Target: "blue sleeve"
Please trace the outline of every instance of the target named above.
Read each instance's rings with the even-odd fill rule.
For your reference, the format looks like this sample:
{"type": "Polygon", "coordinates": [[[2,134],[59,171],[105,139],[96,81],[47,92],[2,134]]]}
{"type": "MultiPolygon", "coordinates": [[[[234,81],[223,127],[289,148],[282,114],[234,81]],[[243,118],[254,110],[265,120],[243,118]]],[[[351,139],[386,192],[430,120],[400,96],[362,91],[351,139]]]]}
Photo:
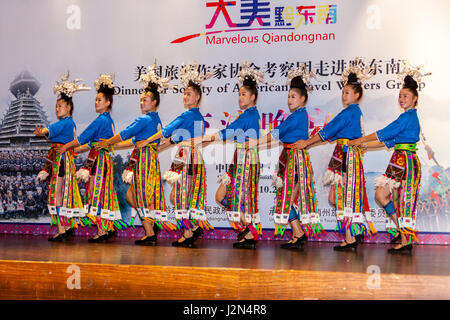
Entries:
{"type": "Polygon", "coordinates": [[[184,119],[183,114],[179,116],[171,122],[168,125],[161,129],[161,132],[164,138],[168,138],[168,137],[172,136],[173,132],[177,129],[181,127],[184,121],[184,119]]]}
{"type": "Polygon", "coordinates": [[[162,126],[163,128],[162,123],[159,117],[157,117],[156,116],[155,121],[157,121],[157,129],[159,127],[161,130],[162,126]]]}
{"type": "Polygon", "coordinates": [[[376,133],[377,137],[380,142],[384,142],[388,140],[391,140],[398,136],[404,129],[406,123],[405,122],[406,118],[401,116],[398,118],[383,129],[376,131],[376,133]]]}
{"type": "Polygon", "coordinates": [[[141,131],[142,131],[145,125],[145,120],[141,117],[139,117],[131,124],[125,129],[123,130],[119,133],[120,136],[123,141],[127,140],[135,136],[141,131]]]}
{"type": "Polygon", "coordinates": [[[284,121],[270,132],[272,138],[279,140],[283,138],[289,130],[289,120],[287,119],[284,121]]]}
{"type": "Polygon", "coordinates": [[[245,131],[245,120],[243,116],[241,115],[234,121],[225,128],[218,132],[219,138],[222,140],[226,140],[234,138],[236,135],[236,130],[240,129],[245,131]]]}
{"type": "Polygon", "coordinates": [[[389,140],[385,140],[384,143],[387,148],[391,148],[395,146],[396,142],[395,143],[395,139],[391,139],[389,140]]]}
{"type": "Polygon", "coordinates": [[[341,112],[334,118],[324,127],[321,130],[320,129],[318,133],[320,137],[323,141],[330,140],[335,140],[334,138],[346,125],[346,114],[345,112],[341,112]]]}
{"type": "Polygon", "coordinates": [[[58,122],[51,124],[47,127],[47,129],[49,132],[47,138],[50,139],[54,139],[54,138],[59,136],[63,130],[63,126],[59,120],[58,122]]]}
{"type": "Polygon", "coordinates": [[[80,145],[83,145],[94,140],[94,139],[97,134],[99,127],[100,123],[99,122],[99,118],[98,118],[92,122],[81,134],[77,139],[80,145]]]}

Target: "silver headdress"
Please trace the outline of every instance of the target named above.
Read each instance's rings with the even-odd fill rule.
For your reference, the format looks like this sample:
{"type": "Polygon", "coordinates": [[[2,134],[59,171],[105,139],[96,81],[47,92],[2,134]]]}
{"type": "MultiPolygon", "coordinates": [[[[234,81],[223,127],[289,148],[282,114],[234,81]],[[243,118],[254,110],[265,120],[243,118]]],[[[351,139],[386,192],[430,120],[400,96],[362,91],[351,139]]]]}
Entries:
{"type": "Polygon", "coordinates": [[[172,80],[172,79],[160,77],[156,74],[156,58],[153,64],[153,65],[148,67],[148,72],[144,74],[141,75],[139,79],[143,85],[144,89],[148,87],[151,83],[155,84],[159,93],[163,92],[165,88],[172,88],[176,87],[169,84],[170,80],[172,80]]]}
{"type": "Polygon", "coordinates": [[[114,89],[114,81],[115,75],[111,75],[103,74],[96,79],[94,83],[96,87],[97,92],[102,86],[110,89],[114,89]]]}
{"type": "Polygon", "coordinates": [[[402,68],[400,72],[398,74],[398,80],[402,82],[404,81],[406,76],[410,76],[411,77],[418,83],[420,83],[422,79],[422,77],[429,76],[432,74],[431,72],[425,73],[422,70],[423,66],[412,67],[406,60],[402,60],[402,68]]]}
{"type": "Polygon", "coordinates": [[[180,79],[184,87],[187,88],[191,82],[201,87],[203,81],[204,81],[212,77],[214,73],[214,69],[209,72],[205,74],[199,72],[198,69],[198,65],[195,61],[193,65],[189,64],[183,67],[180,71],[180,79]]]}
{"type": "Polygon", "coordinates": [[[256,83],[257,86],[260,83],[266,83],[264,80],[264,72],[250,67],[247,61],[243,61],[242,63],[242,67],[238,75],[238,80],[239,86],[243,86],[242,85],[245,79],[249,77],[253,79],[256,83]]]}
{"type": "Polygon", "coordinates": [[[315,73],[311,71],[311,72],[307,71],[306,63],[302,63],[299,68],[295,69],[291,68],[288,72],[287,76],[286,85],[290,86],[292,79],[293,79],[298,76],[302,79],[305,85],[307,91],[309,92],[313,90],[311,86],[310,87],[311,78],[315,78],[316,74],[315,73]]]}
{"type": "Polygon", "coordinates": [[[374,68],[371,72],[369,65],[363,68],[362,69],[361,64],[363,64],[363,58],[361,57],[356,57],[355,60],[354,64],[346,68],[342,74],[341,79],[342,82],[346,83],[348,82],[348,78],[351,73],[355,74],[358,82],[362,83],[374,76],[374,68]]]}
{"type": "Polygon", "coordinates": [[[56,82],[56,85],[53,87],[53,91],[56,95],[58,92],[58,97],[61,97],[63,93],[67,97],[71,98],[74,93],[80,91],[86,91],[91,89],[91,88],[79,83],[82,79],[76,79],[71,82],[68,81],[70,74],[70,72],[66,72],[68,73],[61,76],[61,82],[56,82]]]}

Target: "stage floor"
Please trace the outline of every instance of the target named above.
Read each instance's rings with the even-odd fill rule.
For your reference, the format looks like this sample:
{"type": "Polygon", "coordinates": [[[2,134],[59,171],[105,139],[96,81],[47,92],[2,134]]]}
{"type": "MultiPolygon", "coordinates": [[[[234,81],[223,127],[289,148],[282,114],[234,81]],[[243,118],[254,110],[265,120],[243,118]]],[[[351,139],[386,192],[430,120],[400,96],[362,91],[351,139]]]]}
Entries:
{"type": "MultiPolygon", "coordinates": [[[[48,242],[47,237],[26,235],[0,235],[0,299],[15,299],[26,293],[19,290],[15,295],[5,289],[21,279],[20,271],[16,271],[17,275],[9,277],[8,270],[27,269],[40,270],[43,274],[57,266],[62,273],[60,281],[68,278],[71,274],[66,270],[69,265],[77,265],[84,270],[91,270],[92,274],[86,271],[83,278],[98,278],[95,269],[103,270],[103,278],[114,277],[118,286],[122,280],[129,282],[136,277],[134,270],[154,275],[161,271],[162,283],[166,277],[189,273],[196,276],[201,272],[204,276],[203,280],[210,281],[209,286],[204,295],[200,295],[198,290],[193,295],[171,296],[169,290],[163,295],[154,296],[148,293],[139,296],[139,287],[134,290],[131,285],[129,295],[107,298],[134,299],[225,299],[254,298],[235,294],[223,295],[224,289],[219,290],[222,294],[217,294],[217,287],[214,282],[228,281],[233,288],[243,285],[243,276],[248,274],[258,278],[246,282],[246,286],[251,286],[251,282],[257,281],[254,285],[260,288],[266,284],[270,286],[261,297],[252,297],[264,299],[300,299],[304,298],[323,299],[385,299],[429,299],[450,299],[450,246],[414,245],[413,255],[396,255],[386,254],[390,245],[380,244],[361,244],[355,252],[335,252],[332,247],[338,243],[308,242],[302,251],[296,251],[279,249],[280,241],[259,241],[256,250],[233,249],[231,240],[198,240],[193,248],[178,248],[170,246],[173,240],[159,240],[157,246],[136,246],[133,239],[116,238],[109,243],[89,244],[86,237],[76,237],[73,241],[61,243],[48,242]],[[276,295],[280,292],[290,292],[282,289],[273,289],[278,281],[285,287],[291,287],[293,295],[276,295]],[[288,282],[294,282],[303,289],[303,296],[288,282]],[[394,292],[385,297],[382,292],[394,288],[394,292]],[[399,297],[394,294],[399,288],[399,284],[404,285],[403,289],[398,291],[399,297]],[[127,274],[121,271],[123,267],[129,268],[127,274]],[[357,289],[351,294],[353,281],[357,289]],[[317,287],[312,291],[308,291],[308,286],[317,287]],[[228,280],[219,278],[228,274],[228,280]],[[120,277],[113,276],[120,271],[120,277]]],[[[40,296],[35,295],[24,298],[39,299],[59,298],[57,292],[45,293],[43,288],[40,296]]],[[[77,295],[71,290],[72,295],[63,294],[64,299],[77,299],[77,295]]],[[[37,283],[43,281],[38,274],[36,280],[28,279],[37,283]]],[[[93,298],[106,299],[96,292],[93,298]]],[[[44,287],[56,279],[47,279],[44,287]]],[[[102,290],[101,283],[98,289],[92,286],[92,290],[102,290]]]]}
{"type": "Polygon", "coordinates": [[[133,239],[117,238],[108,243],[91,244],[87,242],[87,238],[83,237],[76,238],[72,241],[61,243],[48,242],[47,237],[24,235],[15,236],[7,235],[0,235],[0,260],[50,261],[57,262],[110,264],[200,267],[293,270],[356,272],[366,272],[369,265],[377,265],[382,273],[394,273],[450,276],[450,246],[414,245],[412,256],[387,254],[387,249],[391,245],[379,244],[365,244],[359,245],[356,253],[348,252],[337,252],[332,249],[338,243],[308,242],[302,251],[284,250],[279,247],[281,241],[258,241],[256,250],[233,249],[231,240],[198,240],[193,248],[178,248],[170,246],[173,240],[158,240],[158,246],[136,246],[133,239]]]}

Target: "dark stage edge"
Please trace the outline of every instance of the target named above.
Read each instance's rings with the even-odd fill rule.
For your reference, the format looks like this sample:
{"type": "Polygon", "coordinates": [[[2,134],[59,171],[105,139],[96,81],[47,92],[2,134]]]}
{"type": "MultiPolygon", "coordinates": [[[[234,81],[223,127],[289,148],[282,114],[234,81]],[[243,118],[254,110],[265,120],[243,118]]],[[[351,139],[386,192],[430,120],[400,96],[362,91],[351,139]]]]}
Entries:
{"type": "MultiPolygon", "coordinates": [[[[34,223],[0,222],[0,234],[19,235],[39,235],[48,236],[56,233],[56,227],[48,224],[34,223]]],[[[418,244],[441,245],[445,246],[450,245],[450,233],[442,232],[418,232],[418,244]]],[[[230,228],[216,228],[212,230],[205,231],[203,238],[210,240],[232,240],[236,239],[236,232],[230,228]]],[[[139,225],[133,228],[131,227],[118,230],[117,237],[131,239],[143,237],[145,233],[143,227],[139,225]]],[[[310,237],[309,241],[328,242],[338,242],[342,240],[342,234],[331,230],[325,230],[318,238],[310,237]]],[[[274,236],[274,229],[262,229],[261,240],[287,241],[293,237],[289,228],[288,228],[283,236],[274,236]]],[[[369,243],[389,244],[391,238],[390,233],[379,231],[376,235],[366,236],[364,242],[369,243]]],[[[93,236],[97,231],[97,227],[80,227],[75,232],[77,236],[93,236]]],[[[159,238],[164,239],[176,239],[181,235],[181,231],[173,232],[160,231],[159,238]]]]}
{"type": "Polygon", "coordinates": [[[72,241],[64,243],[49,243],[46,236],[16,235],[0,235],[0,299],[11,300],[27,299],[32,300],[64,299],[71,300],[119,300],[124,299],[139,300],[144,299],[161,300],[245,300],[362,299],[450,299],[450,251],[448,246],[415,245],[412,255],[387,255],[388,244],[364,244],[359,246],[356,252],[335,252],[332,247],[337,243],[310,242],[305,245],[303,251],[292,251],[279,249],[280,241],[259,241],[256,250],[232,249],[232,240],[198,240],[193,248],[176,248],[171,246],[172,239],[159,240],[157,246],[148,247],[136,246],[132,239],[117,238],[106,244],[89,244],[86,237],[77,237],[72,241]]]}

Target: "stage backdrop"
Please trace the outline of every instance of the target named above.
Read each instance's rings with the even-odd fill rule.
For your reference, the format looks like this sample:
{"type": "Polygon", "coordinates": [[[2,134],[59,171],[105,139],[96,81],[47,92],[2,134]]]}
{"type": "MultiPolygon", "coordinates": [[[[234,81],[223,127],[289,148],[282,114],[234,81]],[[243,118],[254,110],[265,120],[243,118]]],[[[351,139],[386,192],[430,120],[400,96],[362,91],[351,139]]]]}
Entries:
{"type": "MultiPolygon", "coordinates": [[[[450,30],[448,15],[450,4],[447,0],[426,1],[412,0],[405,1],[273,0],[241,0],[151,1],[87,0],[41,1],[0,1],[0,116],[4,119],[22,96],[13,90],[30,79],[36,85],[29,94],[42,111],[43,121],[55,122],[55,96],[52,91],[53,86],[63,73],[70,71],[71,78],[81,78],[94,89],[94,79],[103,73],[115,74],[116,94],[112,115],[117,131],[122,130],[140,115],[139,95],[142,91],[138,78],[156,58],[161,76],[174,78],[172,82],[180,87],[179,72],[183,63],[197,62],[203,71],[215,70],[214,77],[204,83],[203,97],[200,109],[208,124],[207,131],[211,133],[223,128],[238,115],[238,96],[237,75],[242,62],[247,61],[264,72],[268,85],[261,86],[257,106],[260,113],[264,134],[288,117],[286,76],[289,69],[303,62],[318,75],[307,108],[311,121],[311,129],[321,125],[342,110],[340,74],[359,55],[377,74],[364,85],[364,98],[361,104],[365,133],[371,133],[396,119],[400,113],[397,101],[400,85],[397,79],[401,60],[406,59],[413,65],[424,65],[424,69],[434,74],[421,82],[418,112],[426,142],[430,148],[428,154],[423,143],[418,144],[423,173],[418,214],[418,229],[423,232],[449,232],[448,209],[448,167],[450,163],[450,152],[447,139],[450,135],[448,78],[450,71],[448,34],[450,30]]],[[[28,152],[25,145],[2,147],[1,195],[3,204],[0,218],[5,222],[49,222],[46,214],[20,215],[21,203],[30,195],[42,198],[39,186],[33,180],[45,155],[45,151],[28,152]]],[[[226,216],[214,199],[218,175],[223,174],[233,155],[233,146],[224,147],[212,144],[203,150],[207,166],[207,209],[209,222],[216,227],[229,227],[226,216]]],[[[271,181],[280,150],[274,148],[260,153],[262,166],[259,190],[259,205],[263,228],[272,229],[275,191],[271,181]]],[[[330,144],[310,150],[322,222],[326,229],[334,230],[336,216],[327,203],[328,190],[323,187],[321,181],[334,146],[330,144]]],[[[374,201],[374,179],[385,171],[392,149],[367,153],[364,158],[369,200],[376,228],[384,232],[384,214],[374,201]]],[[[74,117],[79,135],[97,115],[94,108],[95,91],[76,93],[74,117]]],[[[162,95],[159,113],[164,126],[183,111],[182,89],[172,89],[162,95]]],[[[124,200],[125,184],[119,179],[121,171],[116,174],[116,183],[121,195],[121,206],[125,220],[129,219],[130,209],[124,200]]],[[[173,148],[160,154],[162,170],[168,170],[175,150],[173,148]]],[[[128,159],[129,152],[116,152],[116,169],[121,170],[128,159]]],[[[167,198],[171,186],[164,184],[167,198]]],[[[25,122],[20,116],[15,123],[25,122]]],[[[168,203],[170,213],[174,208],[168,203]]]]}

